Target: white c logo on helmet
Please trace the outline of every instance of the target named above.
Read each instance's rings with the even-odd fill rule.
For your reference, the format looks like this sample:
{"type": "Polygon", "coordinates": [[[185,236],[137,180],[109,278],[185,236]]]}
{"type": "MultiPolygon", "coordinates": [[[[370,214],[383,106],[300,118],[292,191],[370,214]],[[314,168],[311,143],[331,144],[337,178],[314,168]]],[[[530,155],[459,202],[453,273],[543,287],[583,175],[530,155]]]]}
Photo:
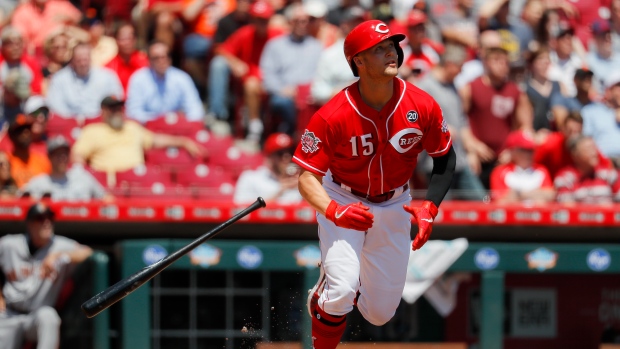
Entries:
{"type": "Polygon", "coordinates": [[[375,26],[375,31],[382,34],[386,34],[390,31],[389,30],[388,26],[384,23],[380,23],[375,26]]]}

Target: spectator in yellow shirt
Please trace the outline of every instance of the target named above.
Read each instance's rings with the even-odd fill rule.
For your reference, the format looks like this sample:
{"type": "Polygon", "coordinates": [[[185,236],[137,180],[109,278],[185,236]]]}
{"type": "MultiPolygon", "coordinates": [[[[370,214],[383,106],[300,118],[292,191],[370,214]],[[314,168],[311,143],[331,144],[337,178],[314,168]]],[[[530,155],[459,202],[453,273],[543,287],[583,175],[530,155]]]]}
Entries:
{"type": "Polygon", "coordinates": [[[126,119],[123,111],[124,101],[108,96],[101,102],[103,122],[90,124],[83,129],[72,149],[71,158],[73,162],[81,164],[88,164],[95,170],[109,173],[128,170],[144,163],[144,151],[153,148],[177,147],[184,148],[194,157],[203,157],[207,151],[190,139],[185,137],[153,133],[134,121],[126,119]]]}

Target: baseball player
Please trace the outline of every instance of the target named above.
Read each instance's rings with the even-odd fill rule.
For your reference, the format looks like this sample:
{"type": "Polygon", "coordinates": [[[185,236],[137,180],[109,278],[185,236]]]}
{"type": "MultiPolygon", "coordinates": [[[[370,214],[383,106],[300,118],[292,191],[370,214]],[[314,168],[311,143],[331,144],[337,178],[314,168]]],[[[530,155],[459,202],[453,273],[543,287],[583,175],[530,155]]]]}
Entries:
{"type": "Polygon", "coordinates": [[[0,292],[0,349],[20,349],[24,340],[38,341],[37,349],[56,349],[59,345],[60,323],[59,315],[53,307],[64,283],[74,265],[87,259],[93,252],[90,248],[64,237],[54,235],[53,222],[54,213],[46,205],[39,203],[29,207],[26,218],[27,234],[6,235],[0,239],[0,272],[4,275],[5,283],[0,292]]]}
{"type": "Polygon", "coordinates": [[[383,325],[393,316],[400,301],[405,282],[410,246],[415,250],[421,248],[429,238],[438,208],[448,189],[454,172],[456,157],[451,145],[451,137],[439,106],[427,93],[396,77],[404,56],[399,44],[406,36],[391,33],[387,25],[379,20],[370,20],[359,25],[347,35],[344,45],[345,56],[354,74],[359,80],[336,95],[313,116],[301,138],[293,159],[302,169],[299,179],[299,189],[302,196],[317,212],[322,260],[319,281],[309,293],[308,310],[312,318],[312,338],[315,349],[335,349],[346,327],[346,315],[356,305],[363,316],[373,325],[383,325]],[[408,182],[415,168],[418,154],[424,150],[434,159],[434,167],[426,199],[419,208],[410,206],[408,182]],[[418,223],[418,233],[412,244],[410,234],[412,218],[418,223]]]}

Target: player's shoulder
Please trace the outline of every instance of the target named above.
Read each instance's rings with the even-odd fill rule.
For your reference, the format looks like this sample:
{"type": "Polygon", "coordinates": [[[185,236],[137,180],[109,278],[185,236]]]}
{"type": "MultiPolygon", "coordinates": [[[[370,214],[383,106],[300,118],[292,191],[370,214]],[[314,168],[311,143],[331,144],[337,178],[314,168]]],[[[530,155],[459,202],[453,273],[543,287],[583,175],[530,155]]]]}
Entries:
{"type": "Polygon", "coordinates": [[[23,234],[8,234],[1,237],[0,238],[0,247],[9,248],[14,248],[18,246],[24,242],[25,240],[25,235],[23,234]]]}
{"type": "Polygon", "coordinates": [[[333,97],[319,109],[316,113],[316,115],[324,120],[328,123],[334,122],[343,116],[347,116],[347,113],[354,112],[353,104],[352,104],[351,100],[353,97],[347,90],[356,84],[354,84],[342,90],[333,97]]]}

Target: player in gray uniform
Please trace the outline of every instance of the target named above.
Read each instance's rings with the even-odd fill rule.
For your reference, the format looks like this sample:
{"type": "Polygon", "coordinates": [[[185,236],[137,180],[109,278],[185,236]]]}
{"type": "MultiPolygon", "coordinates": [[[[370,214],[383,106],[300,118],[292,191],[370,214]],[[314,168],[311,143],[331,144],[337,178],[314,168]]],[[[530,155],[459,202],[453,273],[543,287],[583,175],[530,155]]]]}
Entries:
{"type": "Polygon", "coordinates": [[[54,214],[47,205],[39,203],[29,207],[26,218],[27,234],[7,235],[0,239],[0,266],[5,282],[0,293],[0,349],[21,349],[24,340],[39,342],[36,349],[58,349],[59,343],[60,317],[53,307],[63,284],[72,271],[72,267],[88,258],[93,253],[90,248],[65,237],[54,235],[53,222],[54,214]]]}

